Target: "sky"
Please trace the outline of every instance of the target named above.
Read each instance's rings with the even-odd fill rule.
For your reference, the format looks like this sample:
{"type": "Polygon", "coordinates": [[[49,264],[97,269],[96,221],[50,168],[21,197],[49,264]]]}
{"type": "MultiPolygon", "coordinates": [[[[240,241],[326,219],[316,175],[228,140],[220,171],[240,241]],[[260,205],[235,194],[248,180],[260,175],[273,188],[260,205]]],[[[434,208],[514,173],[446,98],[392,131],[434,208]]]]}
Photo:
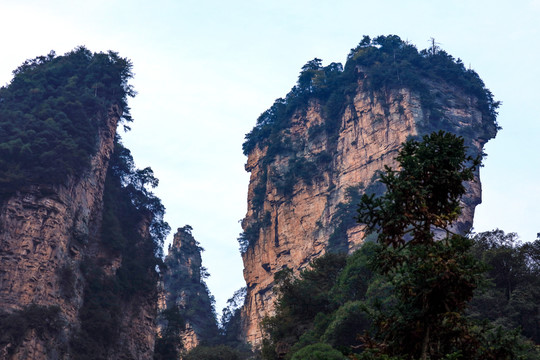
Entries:
{"type": "Polygon", "coordinates": [[[258,116],[294,86],[301,67],[315,57],[323,59],[323,66],[333,62],[345,62],[347,54],[366,35],[372,36],[395,34],[422,49],[429,47],[429,39],[433,37],[443,49],[475,70],[501,104],[498,121],[503,130],[484,149],[488,155],[481,170],[483,203],[477,207],[474,226],[476,232],[500,228],[507,232],[517,232],[524,241],[534,240],[540,229],[540,160],[539,156],[540,124],[539,93],[540,79],[540,0],[445,0],[312,1],[304,0],[241,1],[193,0],[92,0],[1,0],[0,5],[0,86],[9,83],[14,69],[26,59],[56,51],[60,55],[82,44],[94,52],[112,50],[133,61],[135,76],[132,83],[139,94],[129,102],[134,120],[131,132],[121,134],[125,145],[131,150],[138,168],[151,166],[161,183],[155,191],[167,209],[165,218],[173,230],[188,224],[192,226],[194,236],[205,250],[202,262],[211,275],[207,283],[216,300],[218,314],[234,291],[243,286],[242,263],[236,239],[241,231],[240,222],[246,212],[249,175],[243,168],[246,161],[241,148],[244,136],[254,125],[258,116]]]}

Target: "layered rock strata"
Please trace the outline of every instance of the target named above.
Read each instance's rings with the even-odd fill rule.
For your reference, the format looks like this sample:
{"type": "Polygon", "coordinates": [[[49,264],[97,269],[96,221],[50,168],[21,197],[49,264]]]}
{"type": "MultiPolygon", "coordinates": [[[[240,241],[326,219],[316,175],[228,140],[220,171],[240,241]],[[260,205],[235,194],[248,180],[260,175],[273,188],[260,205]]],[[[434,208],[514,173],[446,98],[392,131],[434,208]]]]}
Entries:
{"type": "MultiPolygon", "coordinates": [[[[81,325],[79,312],[83,305],[85,289],[88,285],[81,269],[82,260],[98,265],[107,275],[113,275],[122,262],[122,258],[103,248],[100,242],[104,187],[109,161],[113,152],[117,124],[123,112],[118,106],[110,106],[108,114],[98,117],[100,126],[96,140],[96,152],[91,158],[90,166],[82,173],[68,178],[64,183],[50,186],[36,185],[21,189],[0,204],[0,307],[4,314],[20,314],[22,320],[31,325],[17,342],[10,338],[2,338],[0,345],[0,358],[5,359],[59,359],[70,358],[70,342],[81,325]],[[39,312],[50,311],[54,316],[41,319],[38,325],[37,320],[25,318],[33,314],[29,309],[39,312]]],[[[120,316],[122,324],[116,353],[110,354],[110,358],[151,359],[153,352],[156,306],[151,297],[126,300],[120,316]]],[[[141,232],[148,233],[147,224],[141,224],[141,232]]]]}
{"type": "MultiPolygon", "coordinates": [[[[69,178],[65,183],[54,186],[43,186],[37,185],[22,189],[2,203],[0,210],[0,290],[0,308],[7,310],[17,310],[31,304],[37,304],[41,306],[60,306],[61,315],[66,324],[62,338],[68,338],[72,330],[72,325],[77,323],[78,310],[82,304],[84,285],[78,265],[89,242],[97,237],[100,224],[105,177],[114,142],[117,123],[120,117],[119,108],[112,108],[106,119],[106,125],[100,128],[97,143],[98,150],[91,160],[91,167],[83,174],[69,178]],[[62,274],[69,274],[69,282],[75,286],[66,297],[64,283],[67,276],[62,274]]],[[[47,340],[53,343],[43,344],[43,340],[35,336],[27,336],[12,358],[17,359],[29,358],[46,359],[53,354],[62,354],[66,349],[67,343],[57,343],[59,337],[47,340]]]]}
{"type": "MultiPolygon", "coordinates": [[[[419,136],[441,128],[441,124],[430,122],[430,109],[425,108],[418,94],[406,88],[383,91],[364,91],[364,81],[360,75],[355,92],[337,121],[339,131],[332,137],[320,129],[327,121],[323,106],[316,98],[310,99],[305,108],[294,113],[289,120],[290,125],[281,131],[282,143],[290,144],[287,151],[270,156],[268,146],[256,146],[249,152],[246,169],[251,174],[248,195],[248,211],[243,222],[244,234],[250,234],[249,244],[243,251],[244,275],[248,290],[245,304],[242,311],[244,338],[254,345],[260,344],[263,334],[259,325],[264,316],[272,314],[275,295],[272,290],[274,273],[286,267],[297,273],[306,267],[310,261],[328,251],[353,251],[363,242],[363,228],[354,221],[355,210],[361,193],[380,191],[376,184],[377,173],[386,165],[396,167],[395,158],[402,143],[412,136],[419,136]],[[293,169],[297,174],[291,181],[293,169]]],[[[484,116],[477,104],[477,100],[455,87],[441,82],[429,83],[430,91],[437,99],[437,103],[445,120],[445,129],[464,136],[470,152],[480,156],[485,143],[497,133],[496,125],[484,116]]],[[[481,185],[477,174],[476,181],[467,185],[467,195],[463,200],[464,210],[454,229],[464,234],[472,225],[475,206],[481,202],[481,185]]]]}

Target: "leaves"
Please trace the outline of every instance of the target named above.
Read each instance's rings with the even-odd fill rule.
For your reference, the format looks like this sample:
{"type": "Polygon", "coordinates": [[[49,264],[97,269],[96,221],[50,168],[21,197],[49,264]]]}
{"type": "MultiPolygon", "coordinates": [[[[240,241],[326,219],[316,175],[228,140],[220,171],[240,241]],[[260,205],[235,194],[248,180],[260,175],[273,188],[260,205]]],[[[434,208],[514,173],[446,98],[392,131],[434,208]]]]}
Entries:
{"type": "Polygon", "coordinates": [[[358,221],[367,225],[367,232],[378,232],[379,243],[396,247],[404,246],[407,241],[413,244],[431,243],[436,239],[434,234],[437,229],[446,231],[451,223],[456,220],[461,211],[459,201],[465,190],[463,182],[473,180],[474,172],[479,164],[479,160],[466,155],[462,137],[440,131],[423,137],[422,143],[412,139],[405,143],[397,158],[401,166],[399,172],[386,166],[380,181],[388,191],[382,196],[364,195],[358,209],[358,221]]]}
{"type": "Polygon", "coordinates": [[[88,167],[90,158],[96,151],[97,132],[111,105],[118,105],[123,111],[122,118],[127,121],[131,120],[126,98],[135,94],[128,80],[132,77],[130,61],[119,57],[116,53],[92,53],[82,46],[62,56],[57,56],[53,53],[27,61],[14,71],[14,77],[8,86],[0,89],[0,194],[6,196],[29,184],[55,184],[64,181],[67,176],[79,174],[88,167]]]}

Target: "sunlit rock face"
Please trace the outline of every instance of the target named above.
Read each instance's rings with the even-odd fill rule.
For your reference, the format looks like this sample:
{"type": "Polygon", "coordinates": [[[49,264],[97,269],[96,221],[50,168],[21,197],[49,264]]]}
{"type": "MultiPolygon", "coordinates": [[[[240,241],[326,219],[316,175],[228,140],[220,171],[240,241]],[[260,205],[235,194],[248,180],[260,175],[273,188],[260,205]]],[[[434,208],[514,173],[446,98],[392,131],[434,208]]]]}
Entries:
{"type": "MultiPolygon", "coordinates": [[[[62,316],[68,325],[62,331],[65,336],[38,336],[34,333],[26,335],[23,342],[14,352],[13,359],[25,358],[48,359],[51,354],[60,354],[65,351],[70,333],[77,325],[78,311],[82,304],[84,286],[79,268],[79,264],[87,250],[93,247],[91,243],[96,237],[99,231],[105,177],[109,160],[112,150],[119,114],[112,110],[106,120],[107,125],[99,129],[98,151],[92,158],[90,167],[82,176],[69,178],[65,184],[54,186],[34,186],[21,190],[3,202],[0,208],[0,251],[1,255],[0,268],[0,308],[16,310],[31,304],[60,307],[62,316]]],[[[6,354],[12,344],[7,344],[3,350],[6,354]]]]}
{"type": "MultiPolygon", "coordinates": [[[[468,96],[460,89],[444,83],[428,82],[429,88],[446,120],[444,126],[430,120],[430,110],[423,106],[419,95],[406,88],[376,92],[363,90],[363,80],[360,75],[355,92],[337,120],[338,131],[332,136],[317,129],[326,121],[322,103],[311,98],[302,111],[296,111],[289,120],[290,125],[281,131],[282,142],[289,144],[286,151],[268,157],[268,146],[256,146],[249,152],[246,169],[251,175],[248,193],[248,210],[242,225],[246,234],[251,231],[252,239],[243,251],[244,277],[248,288],[246,301],[242,311],[244,338],[254,345],[260,344],[263,334],[259,325],[264,316],[272,314],[274,305],[273,279],[276,272],[286,267],[294,270],[296,274],[307,266],[310,261],[328,251],[354,251],[363,241],[363,228],[353,220],[360,193],[383,191],[376,184],[377,173],[386,165],[396,167],[395,159],[402,143],[412,136],[420,136],[442,128],[463,136],[470,152],[475,155],[481,155],[484,144],[496,134],[497,126],[481,112],[474,97],[468,96]],[[295,165],[297,176],[291,181],[287,178],[295,165]]],[[[467,194],[462,200],[464,207],[461,217],[454,227],[459,233],[466,233],[472,226],[475,207],[481,202],[481,187],[477,172],[475,181],[467,185],[467,194]]]]}

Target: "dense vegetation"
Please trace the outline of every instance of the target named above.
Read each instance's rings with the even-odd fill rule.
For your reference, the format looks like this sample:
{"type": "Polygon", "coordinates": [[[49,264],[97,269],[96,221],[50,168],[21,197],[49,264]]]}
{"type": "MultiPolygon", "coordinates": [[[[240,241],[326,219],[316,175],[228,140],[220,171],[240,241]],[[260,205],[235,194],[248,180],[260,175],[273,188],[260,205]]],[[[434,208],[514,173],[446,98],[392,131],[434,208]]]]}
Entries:
{"type": "Polygon", "coordinates": [[[244,154],[248,155],[257,145],[261,148],[268,146],[267,156],[272,157],[292,146],[284,141],[281,131],[289,126],[293,114],[306,108],[311,100],[317,100],[322,104],[325,116],[324,125],[310,131],[314,133],[324,131],[331,135],[338,131],[340,116],[351,100],[351,95],[356,94],[359,78],[365,78],[363,90],[375,92],[403,88],[408,88],[420,94],[424,108],[431,110],[430,122],[437,124],[444,119],[434,96],[429,90],[429,81],[444,82],[455,86],[478,100],[478,104],[488,122],[496,124],[497,109],[499,104],[474,70],[466,69],[461,59],[456,59],[435,45],[430,49],[418,51],[415,46],[404,41],[394,34],[371,39],[366,35],[358,46],[349,53],[345,67],[338,63],[333,63],[323,68],[321,59],[314,58],[303,66],[297,82],[285,98],[277,99],[273,105],[258,118],[256,125],[246,136],[243,146],[244,154]]]}
{"type": "MultiPolygon", "coordinates": [[[[379,98],[385,108],[385,116],[389,114],[388,94],[393,90],[408,89],[419,96],[425,117],[416,123],[421,135],[440,129],[465,136],[468,142],[472,141],[471,132],[476,137],[491,137],[497,128],[496,117],[499,104],[474,70],[466,69],[461,59],[455,59],[435,44],[429,49],[418,51],[414,46],[394,35],[371,38],[366,36],[349,54],[345,67],[338,63],[322,66],[322,61],[316,58],[306,63],[302,68],[296,84],[284,98],[277,99],[269,109],[260,115],[254,128],[246,135],[243,147],[244,154],[248,155],[257,147],[265,150],[260,166],[260,175],[254,187],[251,205],[252,213],[238,239],[242,254],[257,240],[260,230],[271,224],[262,208],[269,183],[285,199],[290,198],[296,184],[302,183],[309,187],[321,179],[321,173],[331,171],[343,114],[347,109],[352,110],[354,96],[361,90],[379,98]],[[461,127],[445,117],[444,107],[450,106],[448,94],[443,94],[447,85],[455,88],[456,94],[461,93],[469,97],[471,101],[483,114],[482,123],[461,127]],[[295,138],[289,130],[295,118],[304,116],[308,108],[315,104],[320,111],[323,122],[309,127],[307,137],[295,138]],[[326,150],[319,153],[313,153],[309,150],[320,146],[315,143],[324,137],[326,150]],[[273,162],[288,157],[287,163],[273,162]]],[[[332,238],[331,248],[338,249],[343,238],[342,234],[353,217],[348,217],[336,222],[340,227],[332,238]]],[[[374,121],[382,121],[384,116],[379,115],[374,121]]],[[[356,116],[356,111],[351,111],[352,117],[356,116]]]]}
{"type": "Polygon", "coordinates": [[[48,335],[61,333],[60,332],[66,324],[60,315],[60,308],[57,306],[43,306],[35,304],[30,304],[17,311],[9,312],[0,311],[0,348],[6,349],[8,355],[12,355],[21,344],[28,331],[33,330],[38,338],[44,340],[48,335]]]}
{"type": "Polygon", "coordinates": [[[536,241],[524,243],[520,241],[515,233],[506,234],[501,230],[495,230],[474,235],[474,245],[472,250],[476,258],[485,263],[488,267],[485,277],[485,282],[481,285],[471,303],[469,310],[470,316],[476,319],[485,319],[509,329],[521,329],[522,334],[538,345],[540,344],[540,285],[540,236],[536,241]]]}
{"type": "MultiPolygon", "coordinates": [[[[65,182],[68,177],[81,177],[88,170],[91,156],[97,151],[98,131],[109,125],[106,121],[108,116],[115,116],[121,121],[131,121],[127,98],[136,94],[128,82],[132,75],[132,63],[114,52],[92,53],[84,47],[79,47],[63,56],[56,56],[54,52],[27,61],[14,71],[14,76],[9,85],[0,89],[0,197],[8,196],[30,184],[53,185],[65,182]]],[[[95,253],[86,253],[81,262],[65,263],[58,271],[60,290],[67,300],[74,298],[77,284],[84,284],[83,303],[79,311],[80,327],[67,338],[56,339],[64,348],[59,350],[67,353],[74,359],[103,359],[119,350],[118,342],[127,309],[136,309],[149,301],[157,301],[157,267],[161,266],[162,245],[169,228],[163,220],[164,207],[149,189],[159,184],[151,169],[136,169],[130,151],[121,145],[120,137],[116,135],[113,153],[109,162],[105,182],[101,233],[92,238],[74,231],[72,242],[78,247],[97,246],[103,258],[96,257],[95,253]],[[103,261],[108,258],[121,260],[118,269],[112,273],[104,271],[103,261]],[[76,273],[82,274],[83,278],[77,279],[76,273]]],[[[8,341],[15,347],[31,328],[40,336],[63,332],[66,326],[61,320],[61,308],[30,305],[18,311],[1,315],[2,341],[8,341]]]]}
{"type": "Polygon", "coordinates": [[[161,311],[158,317],[158,322],[162,325],[159,334],[156,335],[153,360],[176,360],[179,358],[180,352],[183,348],[181,334],[185,329],[185,321],[180,312],[180,308],[177,306],[171,306],[161,311]]]}
{"type": "Polygon", "coordinates": [[[162,265],[162,244],[169,230],[168,224],[163,221],[164,207],[148,188],[157,186],[158,182],[149,168],[139,170],[135,168],[131,154],[117,139],[114,152],[110,162],[105,185],[103,220],[101,234],[101,243],[106,251],[122,260],[121,265],[113,276],[105,274],[100,263],[88,256],[81,265],[81,269],[87,283],[84,294],[84,302],[80,311],[81,329],[72,339],[71,343],[74,359],[91,359],[104,358],[115,350],[122,325],[122,318],[127,308],[134,304],[135,308],[144,304],[148,301],[157,301],[157,288],[158,274],[155,267],[162,265]],[[144,225],[149,225],[146,233],[144,225]]]}
{"type": "Polygon", "coordinates": [[[168,295],[166,299],[167,308],[160,315],[158,321],[162,330],[157,338],[154,359],[159,360],[173,359],[177,360],[180,355],[184,359],[246,359],[252,355],[248,346],[239,340],[241,329],[240,308],[243,304],[246,293],[245,287],[237,291],[227,302],[227,307],[223,309],[220,326],[218,326],[213,297],[210,293],[205,282],[208,274],[205,268],[201,266],[201,254],[203,250],[192,235],[190,225],[178,229],[173,245],[169,249],[169,253],[165,259],[163,277],[164,287],[168,295]],[[197,335],[199,342],[197,347],[188,352],[183,347],[182,340],[178,335],[184,330],[187,322],[197,335]],[[181,241],[180,248],[174,245],[177,241],[181,241]]]}
{"type": "Polygon", "coordinates": [[[242,288],[234,292],[236,293],[228,300],[227,305],[222,312],[219,335],[212,342],[198,346],[183,356],[183,360],[239,360],[256,359],[255,355],[251,350],[250,346],[240,340],[241,334],[241,325],[240,310],[244,302],[246,294],[246,288],[242,288]]]}
{"type": "Polygon", "coordinates": [[[80,47],[62,56],[56,56],[54,52],[27,61],[14,71],[14,76],[10,84],[0,89],[0,196],[6,196],[23,187],[32,184],[54,184],[62,182],[70,175],[79,175],[88,167],[90,157],[96,150],[97,129],[103,122],[111,105],[118,105],[123,112],[122,118],[127,121],[131,120],[126,98],[135,94],[128,81],[132,76],[132,66],[129,60],[119,57],[117,53],[92,53],[84,47],[80,47]]]}
{"type": "Polygon", "coordinates": [[[422,142],[411,140],[405,144],[399,155],[400,172],[387,168],[380,178],[388,191],[382,196],[363,195],[357,218],[367,225],[368,231],[377,234],[377,242],[368,242],[351,256],[331,253],[314,261],[310,267],[295,278],[287,268],[275,275],[278,298],[275,316],[265,319],[263,325],[267,335],[261,352],[264,359],[463,359],[536,359],[540,355],[531,340],[538,344],[539,306],[535,296],[539,289],[540,241],[524,245],[515,243],[514,238],[499,231],[481,234],[471,239],[451,233],[447,228],[460,214],[459,199],[464,192],[462,182],[471,178],[477,162],[465,155],[464,140],[443,132],[426,136],[422,142]]]}
{"type": "Polygon", "coordinates": [[[177,314],[184,324],[180,330],[185,330],[185,323],[189,324],[203,345],[215,344],[218,337],[218,328],[215,309],[214,305],[215,301],[206,284],[205,280],[209,275],[205,268],[201,266],[201,253],[204,249],[200,245],[192,236],[192,227],[187,225],[179,229],[175,237],[174,244],[180,239],[181,243],[180,247],[173,245],[169,247],[169,252],[164,262],[164,268],[162,279],[167,296],[165,300],[167,308],[160,314],[159,323],[162,330],[157,339],[155,359],[161,359],[178,358],[183,345],[177,335],[179,321],[173,319],[172,324],[170,318],[171,314],[177,314]]]}

